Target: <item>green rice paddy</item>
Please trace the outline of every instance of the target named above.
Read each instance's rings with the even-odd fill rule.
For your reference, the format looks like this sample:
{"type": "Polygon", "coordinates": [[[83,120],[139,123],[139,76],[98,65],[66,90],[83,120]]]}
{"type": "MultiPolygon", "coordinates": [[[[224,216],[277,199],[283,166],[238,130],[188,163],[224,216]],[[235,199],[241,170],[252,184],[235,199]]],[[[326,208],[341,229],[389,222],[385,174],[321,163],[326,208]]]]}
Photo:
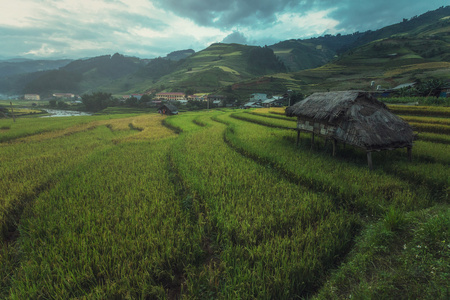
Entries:
{"type": "Polygon", "coordinates": [[[374,171],[368,170],[365,153],[350,147],[339,147],[335,158],[331,156],[330,146],[320,138],[312,151],[309,136],[301,134],[300,145],[296,147],[295,119],[283,117],[281,109],[190,112],[166,118],[156,114],[117,115],[47,119],[34,118],[0,119],[0,226],[2,234],[0,245],[0,299],[284,299],[307,298],[325,299],[372,298],[444,298],[449,294],[450,266],[450,213],[448,203],[450,180],[450,156],[446,118],[425,107],[409,117],[425,138],[415,142],[412,162],[408,162],[405,150],[374,153],[373,157],[374,171]]]}

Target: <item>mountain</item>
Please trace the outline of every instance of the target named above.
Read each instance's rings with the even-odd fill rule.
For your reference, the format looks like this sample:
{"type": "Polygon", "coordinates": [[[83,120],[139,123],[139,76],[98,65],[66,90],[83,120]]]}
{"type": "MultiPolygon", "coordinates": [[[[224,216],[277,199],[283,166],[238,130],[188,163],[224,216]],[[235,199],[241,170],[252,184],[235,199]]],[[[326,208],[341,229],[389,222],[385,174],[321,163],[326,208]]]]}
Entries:
{"type": "MultiPolygon", "coordinates": [[[[55,61],[54,70],[38,69],[40,72],[24,73],[29,70],[4,72],[10,75],[0,77],[0,92],[5,94],[36,93],[47,95],[56,92],[84,93],[98,91],[120,94],[141,93],[151,90],[178,91],[194,90],[199,92],[230,91],[246,93],[261,91],[279,93],[288,90],[300,90],[304,93],[334,89],[369,89],[372,81],[383,87],[392,87],[398,84],[429,78],[445,79],[450,77],[449,71],[450,55],[449,47],[450,19],[450,5],[377,30],[345,35],[331,35],[303,40],[294,39],[263,47],[221,43],[213,44],[198,53],[191,49],[172,52],[165,57],[147,60],[115,54],[67,62],[55,61]]],[[[28,61],[16,61],[16,70],[22,65],[39,67],[39,62],[28,61]]],[[[4,61],[5,70],[9,67],[4,61]]]]}
{"type": "Polygon", "coordinates": [[[355,89],[371,90],[379,85],[383,88],[392,88],[404,83],[434,78],[446,81],[450,78],[450,7],[442,7],[442,8],[376,31],[370,31],[360,35],[350,48],[327,64],[313,69],[303,70],[286,74],[278,74],[273,77],[294,89],[308,93],[316,91],[355,89]],[[372,80],[376,84],[371,87],[372,80]]]}
{"type": "Polygon", "coordinates": [[[193,54],[181,60],[175,61],[160,58],[152,60],[144,67],[134,74],[129,76],[126,76],[109,84],[98,88],[103,91],[111,91],[114,93],[121,93],[144,92],[151,89],[174,91],[184,91],[188,89],[200,91],[210,92],[229,85],[258,76],[270,74],[274,74],[278,72],[285,72],[286,68],[283,63],[273,52],[269,47],[247,46],[248,45],[216,43],[203,50],[193,54]]]}
{"type": "Polygon", "coordinates": [[[276,44],[269,46],[274,52],[281,59],[291,72],[319,67],[329,62],[339,53],[344,49],[353,43],[364,34],[360,33],[356,33],[348,35],[342,35],[338,34],[337,36],[327,35],[320,37],[303,40],[299,39],[294,39],[280,42],[276,44]]]}
{"type": "Polygon", "coordinates": [[[354,48],[377,40],[389,38],[395,36],[405,35],[408,36],[421,35],[426,35],[430,34],[430,27],[441,26],[440,20],[444,20],[450,16],[450,5],[445,7],[441,7],[433,11],[429,11],[419,16],[413,16],[410,20],[404,19],[402,22],[385,27],[375,31],[368,31],[359,37],[349,48],[354,48]]]}
{"type": "Polygon", "coordinates": [[[29,93],[36,93],[46,95],[50,95],[56,92],[60,92],[83,93],[96,90],[98,86],[103,85],[121,77],[135,72],[149,62],[135,57],[127,57],[117,53],[113,55],[105,55],[92,58],[76,60],[57,68],[50,70],[31,73],[13,74],[0,80],[0,92],[12,94],[29,93]]]}
{"type": "Polygon", "coordinates": [[[61,67],[65,66],[73,60],[64,59],[66,60],[40,60],[18,59],[9,59],[7,60],[0,60],[0,78],[3,77],[10,76],[18,74],[29,73],[41,71],[57,69],[61,67]]]}

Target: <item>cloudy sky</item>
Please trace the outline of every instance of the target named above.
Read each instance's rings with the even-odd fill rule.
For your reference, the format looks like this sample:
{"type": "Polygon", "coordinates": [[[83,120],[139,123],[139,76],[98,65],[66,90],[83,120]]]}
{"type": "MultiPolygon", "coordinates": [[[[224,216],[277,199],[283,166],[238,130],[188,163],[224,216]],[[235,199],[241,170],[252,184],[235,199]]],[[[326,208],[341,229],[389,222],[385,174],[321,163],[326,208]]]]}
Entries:
{"type": "Polygon", "coordinates": [[[253,45],[270,45],[282,40],[315,37],[327,34],[345,34],[360,31],[373,30],[390,25],[448,4],[446,0],[279,0],[0,0],[0,58],[18,57],[39,58],[75,58],[90,57],[118,52],[122,54],[144,58],[163,56],[175,50],[189,49],[200,50],[215,42],[237,43],[253,45]]]}

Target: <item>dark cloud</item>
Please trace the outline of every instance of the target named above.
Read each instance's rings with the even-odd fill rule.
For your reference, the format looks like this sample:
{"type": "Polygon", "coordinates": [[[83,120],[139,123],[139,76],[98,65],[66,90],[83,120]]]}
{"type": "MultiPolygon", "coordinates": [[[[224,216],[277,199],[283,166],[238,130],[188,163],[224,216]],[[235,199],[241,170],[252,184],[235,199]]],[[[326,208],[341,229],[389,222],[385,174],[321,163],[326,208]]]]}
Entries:
{"type": "Polygon", "coordinates": [[[257,29],[269,26],[277,19],[277,14],[292,13],[303,15],[320,10],[332,10],[329,16],[340,22],[340,29],[355,28],[375,29],[401,21],[402,17],[407,18],[426,12],[430,8],[435,9],[443,5],[442,0],[415,1],[407,0],[382,0],[372,1],[350,0],[236,0],[155,0],[156,4],[180,16],[188,18],[203,26],[212,26],[224,29],[238,28],[240,26],[246,26],[252,29],[257,29]]]}
{"type": "Polygon", "coordinates": [[[243,44],[247,44],[248,42],[247,38],[241,33],[237,31],[234,31],[234,32],[230,34],[221,41],[224,43],[232,43],[243,44]]]}
{"type": "Polygon", "coordinates": [[[356,31],[375,30],[396,23],[401,22],[403,18],[408,18],[425,13],[428,10],[432,10],[436,9],[442,4],[442,0],[413,1],[414,3],[408,0],[398,0],[394,1],[390,0],[366,1],[342,0],[336,7],[336,8],[329,16],[339,21],[337,29],[341,29],[347,31],[346,33],[350,33],[356,31]]]}
{"type": "MultiPolygon", "coordinates": [[[[240,25],[260,25],[264,23],[275,21],[275,14],[298,6],[298,1],[292,0],[212,0],[186,0],[182,1],[176,0],[157,0],[156,2],[161,7],[169,10],[180,16],[186,17],[192,19],[198,24],[204,26],[213,26],[225,29],[240,25]]],[[[305,0],[304,3],[311,2],[311,0],[305,0]]]]}

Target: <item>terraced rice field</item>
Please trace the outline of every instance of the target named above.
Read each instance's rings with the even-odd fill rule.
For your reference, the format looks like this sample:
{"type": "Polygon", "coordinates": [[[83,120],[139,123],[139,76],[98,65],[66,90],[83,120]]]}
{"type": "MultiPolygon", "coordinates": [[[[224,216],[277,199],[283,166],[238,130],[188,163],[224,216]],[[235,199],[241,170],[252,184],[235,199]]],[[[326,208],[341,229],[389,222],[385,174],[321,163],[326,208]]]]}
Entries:
{"type": "Polygon", "coordinates": [[[413,149],[413,162],[409,163],[403,151],[380,152],[373,156],[375,170],[368,171],[365,154],[351,148],[338,148],[337,157],[331,157],[330,145],[319,139],[317,147],[311,151],[309,136],[302,135],[300,145],[296,147],[295,119],[285,117],[281,109],[261,109],[250,111],[218,111],[186,113],[166,118],[156,114],[38,119],[0,120],[1,135],[0,140],[0,223],[2,231],[0,250],[0,299],[47,299],[70,298],[106,299],[116,298],[201,299],[290,299],[308,297],[322,299],[355,297],[386,298],[444,297],[448,291],[450,252],[449,170],[450,156],[446,118],[420,113],[405,118],[421,131],[413,149]]]}

